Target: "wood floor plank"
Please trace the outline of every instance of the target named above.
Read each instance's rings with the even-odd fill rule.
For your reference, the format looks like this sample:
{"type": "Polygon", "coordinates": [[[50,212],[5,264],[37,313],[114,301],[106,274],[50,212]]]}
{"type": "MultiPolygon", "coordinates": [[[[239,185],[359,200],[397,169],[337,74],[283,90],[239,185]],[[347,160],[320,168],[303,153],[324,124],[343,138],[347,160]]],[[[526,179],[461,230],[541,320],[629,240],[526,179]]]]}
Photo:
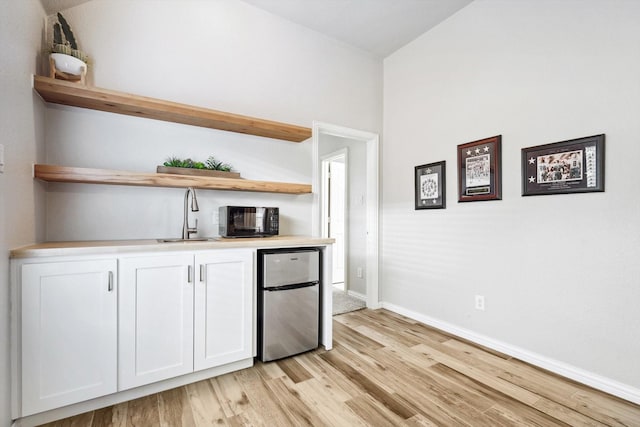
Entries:
{"type": "Polygon", "coordinates": [[[408,419],[417,413],[409,407],[405,405],[392,394],[379,385],[370,380],[367,375],[360,372],[347,360],[340,358],[337,352],[328,352],[321,355],[323,359],[345,374],[354,382],[362,388],[364,392],[371,395],[383,405],[403,419],[408,419]]]}
{"type": "Polygon", "coordinates": [[[422,414],[418,414],[413,417],[398,424],[403,427],[438,427],[439,425],[433,422],[426,418],[422,414]]]}
{"type": "MultiPolygon", "coordinates": [[[[258,427],[272,427],[279,424],[272,423],[274,422],[266,417],[250,404],[244,408],[242,413],[229,417],[226,421],[230,427],[243,427],[247,426],[258,427]]],[[[280,424],[285,426],[291,424],[280,424]]]]}
{"type": "Polygon", "coordinates": [[[406,349],[390,347],[386,347],[375,352],[378,355],[383,355],[401,362],[405,367],[421,370],[427,369],[432,366],[439,363],[438,361],[431,358],[424,354],[406,349]]]}
{"type": "Polygon", "coordinates": [[[453,338],[451,336],[433,328],[431,328],[425,325],[417,324],[411,324],[405,329],[405,333],[409,334],[413,336],[417,339],[424,343],[443,343],[453,338]]]}
{"type": "Polygon", "coordinates": [[[46,424],[47,427],[87,427],[91,426],[93,418],[93,414],[90,412],[71,417],[70,417],[50,423],[46,424]]]}
{"type": "Polygon", "coordinates": [[[386,347],[401,347],[405,348],[414,346],[423,343],[420,339],[407,334],[403,334],[402,331],[393,331],[386,329],[379,329],[379,326],[367,325],[361,325],[354,328],[354,330],[380,343],[386,347]]]}
{"type": "Polygon", "coordinates": [[[581,412],[610,426],[623,427],[632,426],[636,427],[640,426],[640,406],[636,405],[631,405],[616,398],[594,390],[588,391],[578,391],[572,398],[580,408],[581,412]]]}
{"type": "Polygon", "coordinates": [[[312,426],[316,427],[329,426],[319,416],[316,412],[311,409],[300,397],[299,393],[294,389],[288,387],[283,378],[275,378],[267,382],[267,385],[275,400],[276,399],[287,415],[292,421],[292,426],[312,426]]]}
{"type": "Polygon", "coordinates": [[[158,393],[158,406],[160,422],[160,426],[165,427],[181,426],[186,427],[195,427],[196,425],[193,415],[190,400],[184,387],[180,387],[168,390],[158,393]]]}
{"type": "MultiPolygon", "coordinates": [[[[507,395],[502,392],[452,369],[442,364],[432,366],[430,372],[435,376],[440,376],[454,383],[459,384],[470,391],[483,395],[495,404],[484,412],[484,416],[491,420],[491,424],[496,423],[497,425],[510,424],[513,418],[518,418],[513,414],[517,414],[520,417],[518,422],[524,423],[527,420],[535,420],[543,425],[553,425],[554,420],[550,417],[542,410],[534,406],[527,405],[507,395]]],[[[578,415],[575,419],[581,419],[578,415]]],[[[557,419],[562,421],[562,418],[557,419]]]]}
{"type": "Polygon", "coordinates": [[[210,379],[213,389],[216,394],[226,417],[229,418],[242,413],[244,409],[249,403],[248,399],[242,387],[237,380],[233,373],[229,375],[225,375],[210,379]]]}
{"type": "MultiPolygon", "coordinates": [[[[424,369],[417,369],[409,366],[395,365],[392,359],[386,359],[380,356],[384,360],[388,361],[389,370],[386,377],[393,381],[392,386],[398,395],[402,396],[413,403],[417,407],[423,406],[427,402],[431,402],[433,406],[430,413],[442,410],[438,408],[448,408],[449,412],[455,412],[456,416],[454,418],[467,424],[476,426],[491,425],[482,415],[483,411],[492,406],[493,402],[484,395],[461,384],[451,381],[444,377],[433,375],[431,367],[424,369]],[[408,394],[406,390],[412,390],[408,394]]],[[[386,349],[378,351],[382,353],[386,349]]],[[[378,381],[383,379],[376,377],[378,381]]]]}
{"type": "Polygon", "coordinates": [[[125,401],[125,403],[118,404],[105,408],[94,411],[94,414],[91,427],[126,427],[127,423],[127,411],[128,405],[125,401]]]}
{"type": "Polygon", "coordinates": [[[475,427],[474,425],[467,422],[456,412],[449,409],[446,405],[442,405],[427,398],[419,393],[410,393],[406,392],[397,396],[398,400],[407,406],[412,408],[416,411],[416,415],[410,418],[415,418],[419,415],[439,426],[456,426],[475,427]]]}
{"type": "Polygon", "coordinates": [[[507,427],[520,426],[562,427],[568,427],[569,425],[559,420],[551,418],[552,417],[545,418],[543,414],[529,411],[525,412],[522,412],[503,407],[500,405],[496,405],[485,413],[485,416],[489,417],[495,426],[503,426],[507,427]]]}
{"type": "Polygon", "coordinates": [[[395,375],[398,368],[393,365],[404,363],[400,360],[394,359],[391,362],[380,357],[379,352],[385,348],[373,351],[370,355],[345,346],[339,346],[333,350],[328,357],[333,357],[340,358],[342,362],[340,365],[332,365],[337,369],[354,384],[357,384],[360,388],[360,394],[370,392],[367,388],[362,386],[362,382],[354,381],[354,378],[364,378],[369,383],[373,383],[386,393],[391,394],[398,390],[398,380],[395,375]]]}
{"type": "Polygon", "coordinates": [[[474,387],[470,387],[468,382],[455,381],[457,379],[450,376],[443,376],[436,373],[437,366],[433,366],[423,371],[419,378],[421,384],[417,384],[416,388],[428,390],[431,400],[456,408],[458,412],[468,411],[472,417],[476,415],[475,411],[479,412],[483,412],[493,405],[494,401],[486,391],[486,387],[481,389],[474,387]],[[468,407],[476,410],[464,409],[468,407]]]}
{"type": "Polygon", "coordinates": [[[213,425],[226,426],[226,416],[210,381],[206,380],[186,385],[185,388],[190,401],[192,412],[196,425],[201,426],[213,425]]]}
{"type": "MultiPolygon", "coordinates": [[[[640,425],[640,407],[630,407],[628,403],[620,399],[592,389],[584,385],[566,379],[556,374],[548,372],[519,361],[512,361],[507,371],[500,377],[526,388],[545,398],[536,407],[543,405],[547,407],[549,403],[560,405],[573,411],[582,414],[588,419],[594,419],[609,426],[619,426],[640,425]]],[[[559,414],[565,413],[562,410],[559,414]]]]}
{"type": "Polygon", "coordinates": [[[477,427],[564,426],[612,426],[640,427],[640,406],[559,376],[389,311],[364,309],[334,317],[334,344],[332,350],[319,349],[275,362],[264,363],[257,361],[253,367],[47,424],[47,427],[143,427],[154,426],[189,427],[220,427],[379,426],[477,427]]]}
{"type": "MultiPolygon", "coordinates": [[[[440,425],[446,426],[453,425],[470,425],[456,414],[444,413],[442,409],[448,406],[447,401],[442,401],[443,397],[436,391],[430,385],[424,378],[423,372],[418,369],[397,367],[396,365],[404,363],[396,358],[390,360],[380,356],[387,348],[376,351],[379,361],[374,365],[368,367],[361,365],[355,367],[372,382],[384,387],[388,394],[392,394],[395,400],[411,410],[440,425]]],[[[343,347],[341,347],[331,353],[342,355],[346,361],[352,360],[358,356],[343,347]]]]}
{"type": "Polygon", "coordinates": [[[328,364],[322,362],[318,355],[313,353],[308,353],[297,357],[299,363],[305,367],[312,374],[314,378],[321,382],[328,393],[335,399],[341,402],[344,402],[352,398],[362,394],[361,390],[351,382],[348,378],[328,364]]]}
{"type": "Polygon", "coordinates": [[[158,394],[148,395],[128,402],[127,415],[127,427],[133,427],[160,426],[160,421],[158,407],[158,394]]]}
{"type": "Polygon", "coordinates": [[[340,345],[347,345],[357,349],[375,350],[384,347],[384,344],[371,338],[361,333],[356,330],[336,322],[336,324],[333,332],[335,337],[340,337],[340,345]]]}
{"type": "Polygon", "coordinates": [[[463,343],[453,339],[442,343],[430,346],[437,351],[474,368],[482,371],[492,376],[498,377],[504,372],[505,360],[488,353],[480,355],[477,348],[470,350],[465,347],[459,348],[463,343]]]}
{"type": "Polygon", "coordinates": [[[435,377],[441,377],[452,383],[461,387],[468,393],[474,393],[484,397],[494,404],[498,404],[505,403],[505,405],[522,405],[523,410],[530,405],[521,402],[506,394],[502,391],[494,388],[489,384],[477,380],[453,369],[450,367],[440,363],[431,367],[429,373],[435,377]]]}
{"type": "Polygon", "coordinates": [[[363,394],[347,401],[346,404],[360,419],[360,425],[382,427],[394,427],[405,421],[396,414],[380,404],[368,394],[363,394]]]}
{"type": "Polygon", "coordinates": [[[412,348],[415,350],[422,352],[434,358],[443,364],[475,380],[486,384],[490,387],[510,396],[519,401],[529,405],[535,404],[541,397],[529,391],[502,379],[491,375],[476,367],[467,365],[465,362],[421,344],[412,348]]]}
{"type": "Polygon", "coordinates": [[[393,330],[400,330],[408,327],[417,324],[418,322],[398,314],[392,313],[386,310],[378,310],[374,311],[370,310],[359,312],[353,312],[353,316],[361,320],[362,324],[376,325],[393,330]]]}
{"type": "MultiPolygon", "coordinates": [[[[349,338],[349,331],[337,331],[335,336],[337,342],[336,342],[332,351],[339,353],[355,353],[350,356],[352,363],[362,371],[369,369],[367,368],[378,369],[384,369],[377,359],[377,350],[385,347],[381,345],[371,347],[362,343],[358,340],[355,341],[349,338]]],[[[351,330],[353,333],[358,334],[357,331],[351,330]]]]}
{"type": "MultiPolygon", "coordinates": [[[[249,400],[252,409],[271,425],[289,425],[293,422],[282,409],[272,394],[272,391],[267,387],[265,378],[256,370],[252,369],[245,369],[234,374],[241,384],[249,400]]],[[[257,424],[261,420],[254,420],[252,424],[257,424]]]]}
{"type": "Polygon", "coordinates": [[[455,338],[443,342],[441,347],[437,348],[441,350],[451,349],[455,351],[456,353],[447,352],[447,354],[454,354],[458,357],[463,358],[468,361],[473,360],[479,362],[478,366],[485,364],[491,367],[493,372],[499,373],[504,371],[508,366],[512,366],[509,362],[509,358],[499,353],[488,352],[482,348],[462,340],[455,338]]]}
{"type": "Polygon", "coordinates": [[[541,398],[534,406],[539,410],[557,420],[560,420],[572,426],[588,426],[593,427],[602,425],[604,424],[575,410],[555,402],[549,400],[545,398],[541,398]]]}
{"type": "Polygon", "coordinates": [[[553,400],[567,401],[579,390],[574,384],[563,379],[556,375],[553,375],[538,369],[534,369],[529,366],[510,363],[498,377],[518,385],[546,398],[553,400]]]}
{"type": "Polygon", "coordinates": [[[264,363],[260,361],[256,360],[254,365],[254,369],[256,369],[265,380],[286,376],[286,375],[277,363],[264,363]]]}
{"type": "Polygon", "coordinates": [[[287,359],[282,359],[276,362],[285,374],[295,383],[303,382],[312,378],[313,377],[303,366],[299,364],[295,358],[285,358],[287,359]]]}
{"type": "Polygon", "coordinates": [[[351,407],[335,395],[331,394],[322,381],[315,378],[304,382],[296,384],[295,388],[299,393],[300,398],[311,408],[316,412],[326,425],[333,426],[370,426],[353,411],[351,407]]]}
{"type": "Polygon", "coordinates": [[[409,329],[413,324],[391,316],[386,315],[387,312],[371,314],[370,310],[365,312],[356,314],[361,321],[359,325],[355,324],[350,326],[352,329],[359,330],[363,328],[373,329],[386,336],[393,339],[397,342],[410,347],[422,342],[423,338],[415,336],[415,333],[410,333],[409,329]]]}

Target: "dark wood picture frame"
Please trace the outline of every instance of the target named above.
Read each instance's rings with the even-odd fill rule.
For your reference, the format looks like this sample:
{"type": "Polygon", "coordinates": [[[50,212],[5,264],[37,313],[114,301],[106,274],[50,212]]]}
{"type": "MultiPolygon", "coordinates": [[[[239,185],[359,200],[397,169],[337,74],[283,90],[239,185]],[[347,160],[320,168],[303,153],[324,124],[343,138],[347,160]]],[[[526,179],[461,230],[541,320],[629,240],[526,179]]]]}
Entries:
{"type": "Polygon", "coordinates": [[[458,165],[458,186],[459,202],[495,200],[501,200],[502,196],[501,191],[502,184],[501,169],[501,135],[491,137],[459,145],[457,149],[458,165]]]}
{"type": "Polygon", "coordinates": [[[605,134],[591,136],[526,148],[522,149],[522,196],[561,194],[591,192],[603,192],[605,181],[604,169],[605,151],[605,134]]]}
{"type": "Polygon", "coordinates": [[[437,162],[421,165],[415,167],[414,180],[415,210],[426,209],[442,209],[446,208],[446,161],[437,162]]]}

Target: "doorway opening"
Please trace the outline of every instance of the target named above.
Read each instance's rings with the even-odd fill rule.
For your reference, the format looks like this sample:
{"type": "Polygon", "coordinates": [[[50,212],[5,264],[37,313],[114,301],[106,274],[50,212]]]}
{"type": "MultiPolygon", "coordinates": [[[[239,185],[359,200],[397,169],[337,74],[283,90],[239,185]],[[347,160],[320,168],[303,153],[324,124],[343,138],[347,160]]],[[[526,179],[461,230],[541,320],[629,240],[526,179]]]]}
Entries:
{"type": "MultiPolygon", "coordinates": [[[[312,216],[312,231],[314,236],[325,237],[323,214],[326,204],[322,203],[327,194],[327,186],[323,181],[323,161],[330,158],[340,150],[348,147],[348,157],[345,149],[345,187],[344,196],[345,216],[344,259],[353,261],[344,261],[344,272],[346,289],[356,294],[366,301],[366,307],[374,309],[380,307],[378,287],[378,273],[379,183],[379,167],[378,163],[379,139],[377,134],[320,122],[314,122],[312,136],[313,163],[312,182],[314,193],[312,216]]],[[[331,296],[324,294],[323,303],[333,306],[331,296]]]]}

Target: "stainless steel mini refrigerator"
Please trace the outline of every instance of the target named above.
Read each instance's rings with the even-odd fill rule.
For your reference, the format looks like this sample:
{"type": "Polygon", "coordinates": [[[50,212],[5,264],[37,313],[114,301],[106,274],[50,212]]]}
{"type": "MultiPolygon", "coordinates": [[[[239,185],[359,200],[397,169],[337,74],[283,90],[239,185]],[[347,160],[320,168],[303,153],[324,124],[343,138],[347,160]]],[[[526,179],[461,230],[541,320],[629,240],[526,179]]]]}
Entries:
{"type": "Polygon", "coordinates": [[[320,273],[321,251],[315,248],[259,250],[258,261],[258,358],[263,361],[270,361],[318,348],[320,328],[320,273]]]}

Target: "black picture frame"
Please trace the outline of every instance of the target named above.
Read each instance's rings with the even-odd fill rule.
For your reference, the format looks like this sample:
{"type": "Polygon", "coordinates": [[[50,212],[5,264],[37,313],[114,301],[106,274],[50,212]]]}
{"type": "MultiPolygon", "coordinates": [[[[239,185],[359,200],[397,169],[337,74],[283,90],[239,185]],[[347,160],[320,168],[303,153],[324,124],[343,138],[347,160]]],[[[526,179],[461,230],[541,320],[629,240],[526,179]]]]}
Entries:
{"type": "Polygon", "coordinates": [[[457,147],[458,169],[458,202],[484,201],[491,200],[501,200],[502,196],[501,145],[501,135],[495,136],[459,145],[457,147]]]}
{"type": "Polygon", "coordinates": [[[528,196],[593,192],[603,192],[605,188],[604,162],[605,158],[605,134],[599,134],[570,140],[530,147],[522,148],[522,196],[528,196]]]}
{"type": "Polygon", "coordinates": [[[414,181],[415,191],[415,210],[428,209],[442,209],[446,208],[446,161],[437,162],[421,165],[415,167],[414,181]]]}

